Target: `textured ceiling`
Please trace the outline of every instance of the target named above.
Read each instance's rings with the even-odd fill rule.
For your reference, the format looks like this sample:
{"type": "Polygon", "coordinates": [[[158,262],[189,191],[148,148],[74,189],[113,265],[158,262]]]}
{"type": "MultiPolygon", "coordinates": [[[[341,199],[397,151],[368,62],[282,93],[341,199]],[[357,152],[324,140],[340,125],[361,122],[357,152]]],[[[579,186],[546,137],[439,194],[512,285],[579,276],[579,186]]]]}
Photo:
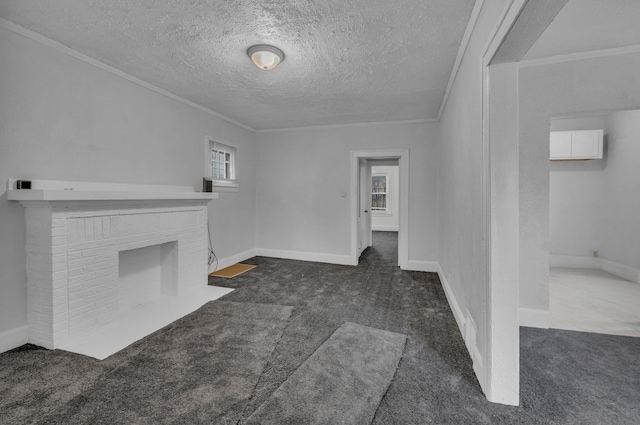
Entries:
{"type": "Polygon", "coordinates": [[[473,5],[473,0],[116,0],[1,0],[0,16],[118,69],[258,130],[292,127],[436,118],[473,5]],[[255,67],[245,53],[250,45],[264,43],[276,45],[286,53],[286,60],[274,71],[264,72],[255,67]]]}
{"type": "Polygon", "coordinates": [[[633,45],[640,45],[640,0],[569,0],[566,6],[561,10],[553,21],[528,52],[524,59],[537,59],[560,55],[623,47],[633,45]]]}

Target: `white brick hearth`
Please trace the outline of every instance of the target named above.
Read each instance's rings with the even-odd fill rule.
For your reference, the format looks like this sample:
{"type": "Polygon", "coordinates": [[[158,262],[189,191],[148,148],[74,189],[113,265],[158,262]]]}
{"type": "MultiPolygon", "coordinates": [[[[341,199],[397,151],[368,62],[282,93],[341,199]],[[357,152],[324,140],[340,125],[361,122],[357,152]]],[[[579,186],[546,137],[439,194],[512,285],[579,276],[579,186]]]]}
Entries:
{"type": "MultiPolygon", "coordinates": [[[[78,347],[78,342],[96,335],[100,330],[111,329],[120,320],[119,257],[121,252],[158,245],[161,252],[159,292],[164,299],[160,301],[165,311],[174,298],[179,305],[185,305],[185,295],[196,293],[203,302],[194,304],[190,310],[198,308],[211,297],[201,292],[207,285],[207,219],[207,204],[215,195],[195,192],[190,188],[178,187],[82,184],[82,190],[68,190],[75,184],[67,182],[41,182],[31,190],[14,190],[9,181],[8,199],[18,200],[25,206],[29,342],[51,349],[58,348],[78,347]]],[[[168,314],[158,327],[166,325],[168,314]]],[[[157,315],[147,308],[147,316],[157,315]]],[[[190,313],[182,311],[178,316],[190,313]]]]}

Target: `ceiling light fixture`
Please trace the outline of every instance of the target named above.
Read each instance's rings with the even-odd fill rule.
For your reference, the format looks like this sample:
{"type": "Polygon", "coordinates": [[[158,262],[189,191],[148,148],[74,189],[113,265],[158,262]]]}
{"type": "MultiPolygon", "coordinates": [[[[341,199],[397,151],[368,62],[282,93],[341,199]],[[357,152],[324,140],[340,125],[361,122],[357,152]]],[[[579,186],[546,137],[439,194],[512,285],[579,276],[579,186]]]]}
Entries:
{"type": "Polygon", "coordinates": [[[268,45],[255,45],[248,48],[247,53],[257,67],[263,70],[270,70],[276,67],[281,62],[284,60],[285,56],[283,51],[274,46],[268,45]]]}

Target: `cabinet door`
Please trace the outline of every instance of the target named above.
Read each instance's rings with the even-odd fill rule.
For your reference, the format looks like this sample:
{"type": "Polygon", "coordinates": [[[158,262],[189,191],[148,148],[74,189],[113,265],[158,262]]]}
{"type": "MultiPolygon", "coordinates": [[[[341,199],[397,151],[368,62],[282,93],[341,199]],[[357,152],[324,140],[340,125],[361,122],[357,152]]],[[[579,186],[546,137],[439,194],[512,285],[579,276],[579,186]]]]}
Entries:
{"type": "Polygon", "coordinates": [[[593,158],[602,158],[602,130],[588,130],[586,131],[576,131],[572,132],[571,149],[571,156],[575,158],[582,158],[586,159],[593,158]]]}
{"type": "Polygon", "coordinates": [[[550,159],[567,159],[571,158],[572,148],[572,132],[568,131],[563,131],[559,132],[550,132],[550,159]]]}

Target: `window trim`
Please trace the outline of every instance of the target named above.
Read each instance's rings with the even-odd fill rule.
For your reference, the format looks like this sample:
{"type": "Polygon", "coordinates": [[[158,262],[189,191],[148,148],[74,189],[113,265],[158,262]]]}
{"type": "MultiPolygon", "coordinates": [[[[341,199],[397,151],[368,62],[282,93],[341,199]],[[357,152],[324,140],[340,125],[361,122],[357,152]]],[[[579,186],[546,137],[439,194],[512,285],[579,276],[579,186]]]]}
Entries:
{"type": "Polygon", "coordinates": [[[371,195],[378,194],[384,194],[386,197],[386,208],[383,210],[379,209],[375,209],[371,205],[371,211],[373,215],[380,216],[391,216],[393,215],[391,207],[390,182],[389,172],[380,172],[378,173],[372,173],[371,177],[372,177],[371,195]],[[386,192],[373,192],[373,177],[377,177],[381,176],[386,178],[386,192]]]}
{"type": "Polygon", "coordinates": [[[237,144],[227,141],[209,137],[205,137],[205,177],[211,178],[214,191],[237,191],[239,187],[239,173],[240,169],[239,165],[240,161],[240,150],[237,144]],[[231,179],[219,179],[213,177],[212,166],[212,153],[214,149],[222,152],[231,153],[230,170],[231,179]]]}

